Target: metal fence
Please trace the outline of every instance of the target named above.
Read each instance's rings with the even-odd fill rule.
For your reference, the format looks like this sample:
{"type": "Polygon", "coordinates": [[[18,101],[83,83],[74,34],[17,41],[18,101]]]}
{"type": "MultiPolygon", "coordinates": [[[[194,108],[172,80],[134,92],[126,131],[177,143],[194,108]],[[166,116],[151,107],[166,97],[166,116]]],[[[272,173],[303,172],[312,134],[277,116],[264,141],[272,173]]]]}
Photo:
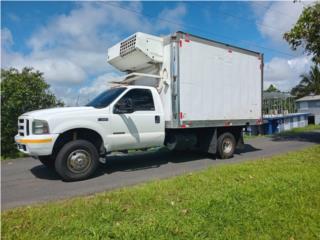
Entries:
{"type": "Polygon", "coordinates": [[[294,97],[288,93],[282,92],[263,92],[263,103],[262,110],[264,115],[274,115],[283,114],[283,115],[291,113],[296,113],[297,111],[294,97]]]}

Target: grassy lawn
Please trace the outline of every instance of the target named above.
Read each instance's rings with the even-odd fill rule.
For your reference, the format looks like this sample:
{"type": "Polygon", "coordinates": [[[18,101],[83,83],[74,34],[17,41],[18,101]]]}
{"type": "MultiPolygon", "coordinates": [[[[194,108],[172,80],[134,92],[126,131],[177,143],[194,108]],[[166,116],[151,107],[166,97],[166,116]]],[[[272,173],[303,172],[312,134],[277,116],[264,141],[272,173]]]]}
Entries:
{"type": "Polygon", "coordinates": [[[9,239],[185,239],[320,239],[320,145],[300,151],[244,163],[213,167],[203,171],[160,181],[155,181],[148,183],[87,197],[82,197],[35,206],[19,208],[2,212],[2,239],[9,239]]]}
{"type": "Polygon", "coordinates": [[[261,137],[266,136],[268,135],[248,135],[244,134],[243,136],[244,140],[249,140],[261,137]]]}

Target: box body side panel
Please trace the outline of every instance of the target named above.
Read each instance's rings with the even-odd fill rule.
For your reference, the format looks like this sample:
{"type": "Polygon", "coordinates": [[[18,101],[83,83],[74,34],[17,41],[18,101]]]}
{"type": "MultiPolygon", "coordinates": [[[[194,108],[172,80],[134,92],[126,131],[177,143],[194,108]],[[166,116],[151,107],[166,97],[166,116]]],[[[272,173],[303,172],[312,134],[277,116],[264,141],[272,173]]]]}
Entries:
{"type": "Polygon", "coordinates": [[[181,39],[179,51],[179,66],[180,110],[182,117],[182,121],[225,121],[241,119],[246,120],[252,120],[261,118],[261,91],[262,87],[261,72],[261,57],[258,55],[248,54],[230,49],[210,45],[195,41],[181,39]]]}

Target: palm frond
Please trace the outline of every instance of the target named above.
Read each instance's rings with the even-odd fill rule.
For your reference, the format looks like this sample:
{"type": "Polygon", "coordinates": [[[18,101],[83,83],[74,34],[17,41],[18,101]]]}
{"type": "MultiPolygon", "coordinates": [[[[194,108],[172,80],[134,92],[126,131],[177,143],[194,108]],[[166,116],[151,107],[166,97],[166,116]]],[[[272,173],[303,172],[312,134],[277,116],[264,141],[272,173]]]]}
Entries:
{"type": "Polygon", "coordinates": [[[300,75],[301,80],[298,85],[293,88],[292,87],[291,94],[292,94],[299,98],[307,95],[314,94],[320,94],[320,71],[319,66],[315,65],[313,66],[312,66],[308,74],[304,74],[300,75]]]}

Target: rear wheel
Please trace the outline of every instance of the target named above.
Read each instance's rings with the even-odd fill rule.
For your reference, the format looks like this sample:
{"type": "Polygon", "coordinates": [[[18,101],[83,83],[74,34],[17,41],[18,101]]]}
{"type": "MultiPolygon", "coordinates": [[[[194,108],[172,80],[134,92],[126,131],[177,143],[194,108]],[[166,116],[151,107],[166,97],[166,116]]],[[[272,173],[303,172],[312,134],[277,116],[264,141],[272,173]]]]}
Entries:
{"type": "Polygon", "coordinates": [[[91,142],[84,140],[75,140],[68,143],[62,147],[57,156],[55,163],[55,168],[57,172],[62,178],[63,180],[68,181],[72,181],[81,180],[85,179],[89,177],[94,173],[97,168],[99,164],[99,155],[97,150],[95,146],[91,142]]]}
{"type": "Polygon", "coordinates": [[[232,133],[227,132],[222,134],[218,137],[218,141],[217,147],[218,153],[220,158],[223,159],[231,158],[233,155],[235,150],[236,144],[235,138],[232,133]]]}
{"type": "Polygon", "coordinates": [[[54,169],[55,165],[54,159],[50,156],[39,156],[38,158],[43,165],[51,169],[54,169]]]}

